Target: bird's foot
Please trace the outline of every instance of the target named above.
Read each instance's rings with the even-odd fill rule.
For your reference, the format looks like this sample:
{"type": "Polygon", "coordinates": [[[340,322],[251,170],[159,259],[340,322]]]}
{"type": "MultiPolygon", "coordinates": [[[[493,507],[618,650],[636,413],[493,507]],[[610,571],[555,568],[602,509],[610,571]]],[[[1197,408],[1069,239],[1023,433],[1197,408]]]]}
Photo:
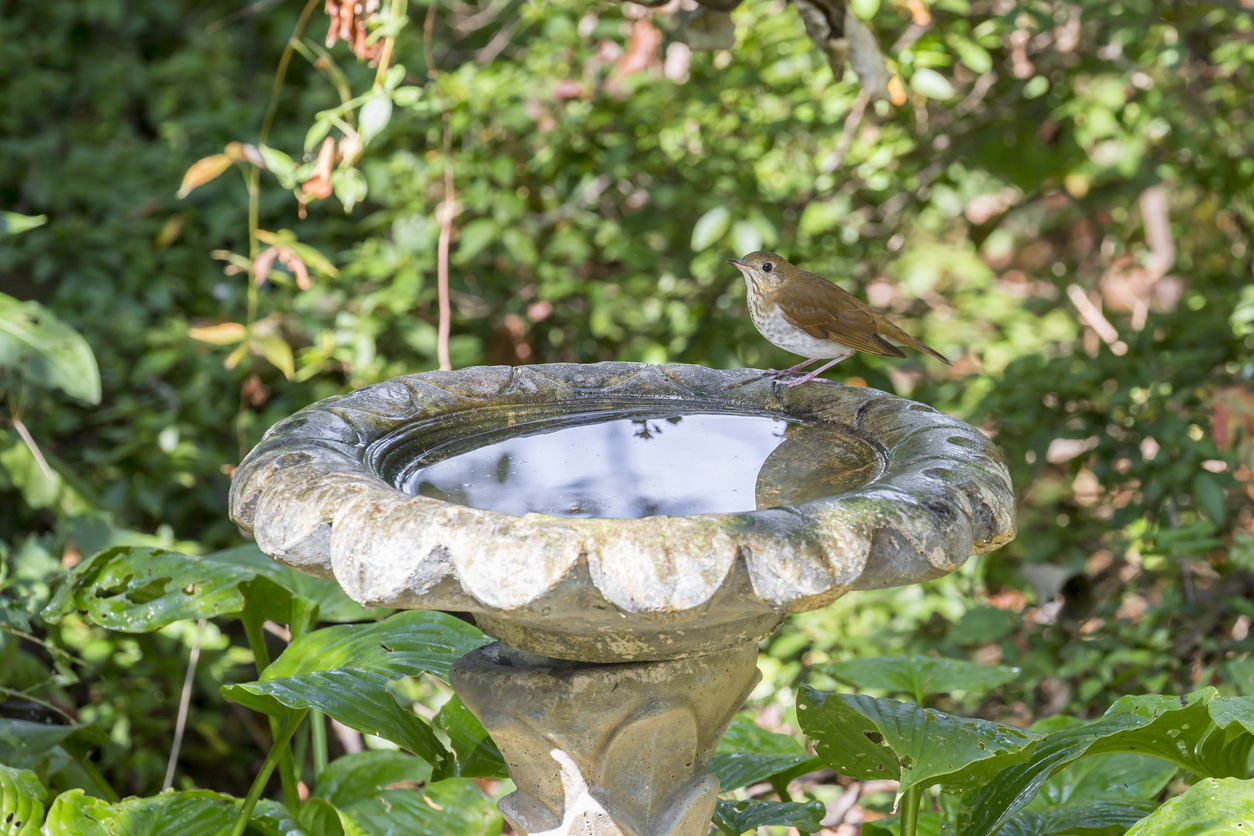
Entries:
{"type": "Polygon", "coordinates": [[[801,370],[815,361],[813,358],[805,361],[785,370],[776,370],[772,369],[766,370],[759,370],[759,373],[765,376],[780,377],[791,377],[801,374],[801,370]]]}
{"type": "Polygon", "coordinates": [[[838,356],[819,368],[806,374],[791,380],[783,381],[776,381],[791,388],[812,381],[822,373],[852,355],[846,354],[838,356]]]}

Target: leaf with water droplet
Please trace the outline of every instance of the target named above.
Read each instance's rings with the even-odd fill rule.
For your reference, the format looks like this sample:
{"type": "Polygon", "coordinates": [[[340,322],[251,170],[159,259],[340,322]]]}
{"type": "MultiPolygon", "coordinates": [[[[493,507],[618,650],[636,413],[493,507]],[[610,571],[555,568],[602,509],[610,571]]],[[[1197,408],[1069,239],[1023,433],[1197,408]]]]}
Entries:
{"type": "Polygon", "coordinates": [[[948,791],[963,791],[986,784],[1001,770],[1028,759],[1041,735],[988,721],[958,717],[890,699],[877,699],[862,695],[829,694],[805,687],[798,699],[798,715],[803,731],[815,741],[816,752],[830,768],[851,777],[865,779],[892,777],[901,779],[899,795],[912,787],[944,786],[948,791]]]}

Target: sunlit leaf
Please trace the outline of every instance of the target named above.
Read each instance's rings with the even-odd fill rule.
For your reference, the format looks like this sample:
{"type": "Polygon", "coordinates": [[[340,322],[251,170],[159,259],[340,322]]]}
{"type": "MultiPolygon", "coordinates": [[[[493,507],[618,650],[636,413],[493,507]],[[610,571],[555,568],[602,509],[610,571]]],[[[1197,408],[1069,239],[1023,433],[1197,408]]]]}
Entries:
{"type": "Polygon", "coordinates": [[[186,197],[192,191],[200,186],[213,180],[229,169],[234,162],[231,156],[224,154],[216,154],[201,159],[192,165],[184,175],[177,197],[181,199],[186,197]]]}
{"type": "Polygon", "coordinates": [[[19,234],[42,225],[46,223],[48,219],[46,215],[29,216],[7,211],[0,211],[0,239],[19,234]]]}
{"type": "Polygon", "coordinates": [[[43,802],[47,793],[33,771],[0,765],[0,836],[39,836],[44,810],[43,802]]]}
{"type": "MultiPolygon", "coordinates": [[[[693,227],[691,246],[694,251],[701,251],[712,245],[725,235],[730,226],[731,220],[730,212],[726,206],[717,206],[704,214],[693,227]]],[[[747,254],[738,252],[737,256],[747,254]]]]}
{"type": "Polygon", "coordinates": [[[48,836],[151,836],[155,834],[178,834],[182,836],[217,836],[228,829],[236,817],[239,800],[209,791],[168,792],[147,798],[131,797],[114,804],[90,797],[78,789],[59,794],[49,809],[44,827],[48,836]]]}
{"type": "Polygon", "coordinates": [[[292,379],[295,373],[295,364],[293,352],[290,346],[284,338],[276,334],[256,335],[253,340],[257,350],[265,359],[282,372],[287,379],[292,379]]]}
{"type": "Polygon", "coordinates": [[[392,101],[385,96],[379,96],[368,101],[360,107],[358,127],[363,145],[368,145],[387,125],[392,115],[392,101]]]}
{"type": "Polygon", "coordinates": [[[931,99],[948,100],[954,96],[954,90],[950,81],[936,71],[929,68],[921,68],[916,70],[911,77],[910,84],[914,90],[931,99]]]}
{"type": "Polygon", "coordinates": [[[9,368],[18,371],[24,380],[35,385],[61,389],[72,396],[93,404],[99,403],[101,396],[100,375],[93,352],[84,338],[42,304],[32,301],[23,302],[0,292],[0,369],[9,368]]]}
{"type": "Polygon", "coordinates": [[[1182,795],[1170,800],[1156,811],[1127,831],[1126,836],[1247,836],[1254,826],[1254,780],[1240,780],[1236,778],[1215,779],[1209,778],[1197,783],[1182,795]]]}
{"type": "Polygon", "coordinates": [[[246,329],[243,324],[232,322],[224,322],[209,326],[189,328],[188,335],[194,339],[215,345],[230,345],[240,342],[246,335],[246,329]]]}

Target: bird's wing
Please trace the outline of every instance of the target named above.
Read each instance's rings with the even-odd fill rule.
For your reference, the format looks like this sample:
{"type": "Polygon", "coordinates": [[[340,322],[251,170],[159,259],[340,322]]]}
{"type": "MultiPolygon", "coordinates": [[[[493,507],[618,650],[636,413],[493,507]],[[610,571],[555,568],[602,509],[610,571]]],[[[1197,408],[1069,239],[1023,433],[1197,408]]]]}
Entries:
{"type": "Polygon", "coordinates": [[[816,274],[803,272],[798,280],[791,282],[786,293],[777,294],[775,301],[786,321],[814,338],[831,340],[849,348],[867,353],[900,358],[906,354],[878,334],[878,324],[872,312],[864,308],[852,295],[833,283],[816,274]]]}

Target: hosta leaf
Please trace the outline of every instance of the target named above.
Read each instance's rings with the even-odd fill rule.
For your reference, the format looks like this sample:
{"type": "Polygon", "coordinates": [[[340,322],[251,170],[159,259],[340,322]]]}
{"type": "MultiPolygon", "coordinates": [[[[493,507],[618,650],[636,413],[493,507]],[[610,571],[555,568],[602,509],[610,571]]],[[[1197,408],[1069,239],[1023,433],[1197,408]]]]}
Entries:
{"type": "Polygon", "coordinates": [[[387,687],[394,678],[369,670],[342,669],[312,672],[273,680],[223,686],[222,693],[230,699],[257,711],[276,716],[284,716],[289,710],[318,709],[346,726],[387,739],[434,764],[442,764],[448,754],[430,727],[408,708],[400,705],[387,687]]]}
{"type": "MultiPolygon", "coordinates": [[[[417,833],[426,836],[497,836],[501,829],[501,818],[495,807],[471,780],[458,778],[420,785],[394,764],[372,764],[366,770],[372,777],[368,780],[353,780],[338,785],[329,797],[345,825],[345,831],[363,836],[410,836],[417,833]]],[[[317,793],[322,794],[323,781],[317,793]]]]}
{"type": "Polygon", "coordinates": [[[1027,805],[1050,776],[1074,761],[1098,754],[1131,753],[1156,757],[1201,776],[1244,777],[1253,738],[1246,727],[1250,703],[1249,698],[1216,698],[1216,690],[1209,688],[1183,698],[1154,696],[1121,698],[1101,719],[1084,725],[1066,728],[1046,736],[1038,745],[1029,760],[1002,770],[991,783],[972,792],[966,799],[960,818],[963,836],[990,836],[1018,811],[1027,805]],[[1212,708],[1220,721],[1211,716],[1212,708]]]}
{"type": "Polygon", "coordinates": [[[413,611],[401,613],[378,623],[329,627],[298,637],[264,672],[260,681],[223,687],[222,692],[231,699],[265,713],[280,716],[291,710],[316,708],[348,726],[387,738],[438,766],[449,755],[430,728],[410,710],[399,705],[386,686],[393,680],[428,672],[446,679],[452,662],[486,642],[486,637],[474,627],[443,613],[413,611]]]}
{"type": "Polygon", "coordinates": [[[825,814],[825,805],[821,802],[798,803],[794,802],[778,802],[751,800],[735,801],[720,799],[716,804],[713,821],[717,828],[730,836],[737,836],[764,826],[785,826],[796,827],[799,831],[814,833],[822,828],[821,822],[825,814]]]}
{"type": "Polygon", "coordinates": [[[71,611],[81,611],[101,627],[126,632],[151,632],[179,620],[203,618],[240,612],[245,601],[240,586],[256,577],[250,570],[154,548],[121,546],[106,550],[78,564],[61,584],[43,614],[44,618],[55,623],[71,611]]]}
{"type": "MultiPolygon", "coordinates": [[[[861,830],[861,836],[900,836],[901,830],[901,823],[899,815],[888,818],[873,821],[863,822],[861,830]]],[[[916,824],[916,836],[939,836],[944,832],[945,818],[943,814],[927,811],[921,811],[916,824]]]]}
{"type": "Polygon", "coordinates": [[[0,765],[0,836],[38,836],[43,818],[44,809],[43,802],[47,793],[33,771],[0,765]]]}
{"type": "Polygon", "coordinates": [[[765,780],[782,772],[799,770],[810,771],[821,764],[818,758],[806,755],[801,744],[789,736],[768,731],[757,725],[748,714],[736,715],[729,726],[711,760],[709,771],[719,779],[721,792],[725,792],[765,780]]]}
{"type": "Polygon", "coordinates": [[[1126,836],[1248,836],[1254,828],[1254,781],[1231,778],[1217,780],[1208,778],[1197,783],[1182,795],[1170,800],[1156,811],[1129,829],[1126,836]]]}
{"type": "Polygon", "coordinates": [[[57,796],[48,813],[45,825],[46,836],[151,836],[155,834],[177,834],[181,836],[216,836],[228,829],[236,817],[239,801],[224,795],[207,791],[169,792],[146,798],[128,798],[113,804],[86,796],[81,790],[71,790],[57,796]]]}
{"type": "Polygon", "coordinates": [[[1018,669],[993,665],[982,665],[962,660],[927,656],[858,658],[819,666],[818,669],[859,688],[866,688],[909,695],[920,701],[928,695],[961,691],[978,695],[1013,680],[1018,674],[1018,669]]]}
{"type": "Polygon", "coordinates": [[[386,788],[406,782],[415,786],[424,784],[431,778],[431,766],[424,761],[397,751],[383,750],[369,750],[343,756],[330,763],[319,776],[313,795],[324,799],[338,807],[347,808],[370,799],[386,788]]]}
{"type": "Polygon", "coordinates": [[[0,368],[15,368],[25,381],[40,386],[60,389],[72,396],[96,405],[101,399],[100,375],[94,354],[85,339],[75,330],[60,320],[51,310],[34,301],[20,301],[0,292],[0,368]]]}
{"type": "Polygon", "coordinates": [[[961,718],[889,699],[876,699],[861,695],[829,694],[805,687],[798,699],[798,718],[805,733],[815,741],[817,753],[829,767],[846,775],[864,780],[878,778],[900,779],[900,794],[911,787],[943,784],[949,791],[961,791],[982,785],[1010,766],[1028,759],[1041,735],[982,720],[961,718]]]}
{"type": "Polygon", "coordinates": [[[1125,801],[1111,800],[1098,800],[1052,808],[1023,810],[1011,819],[997,832],[999,836],[1054,836],[1061,833],[1070,836],[1105,836],[1109,834],[1123,834],[1129,827],[1160,806],[1156,801],[1149,799],[1130,799],[1125,801]]]}
{"type": "Polygon", "coordinates": [[[462,777],[508,778],[508,771],[501,753],[482,725],[458,697],[454,697],[444,704],[434,718],[434,724],[447,733],[457,758],[456,775],[462,777]]]}

